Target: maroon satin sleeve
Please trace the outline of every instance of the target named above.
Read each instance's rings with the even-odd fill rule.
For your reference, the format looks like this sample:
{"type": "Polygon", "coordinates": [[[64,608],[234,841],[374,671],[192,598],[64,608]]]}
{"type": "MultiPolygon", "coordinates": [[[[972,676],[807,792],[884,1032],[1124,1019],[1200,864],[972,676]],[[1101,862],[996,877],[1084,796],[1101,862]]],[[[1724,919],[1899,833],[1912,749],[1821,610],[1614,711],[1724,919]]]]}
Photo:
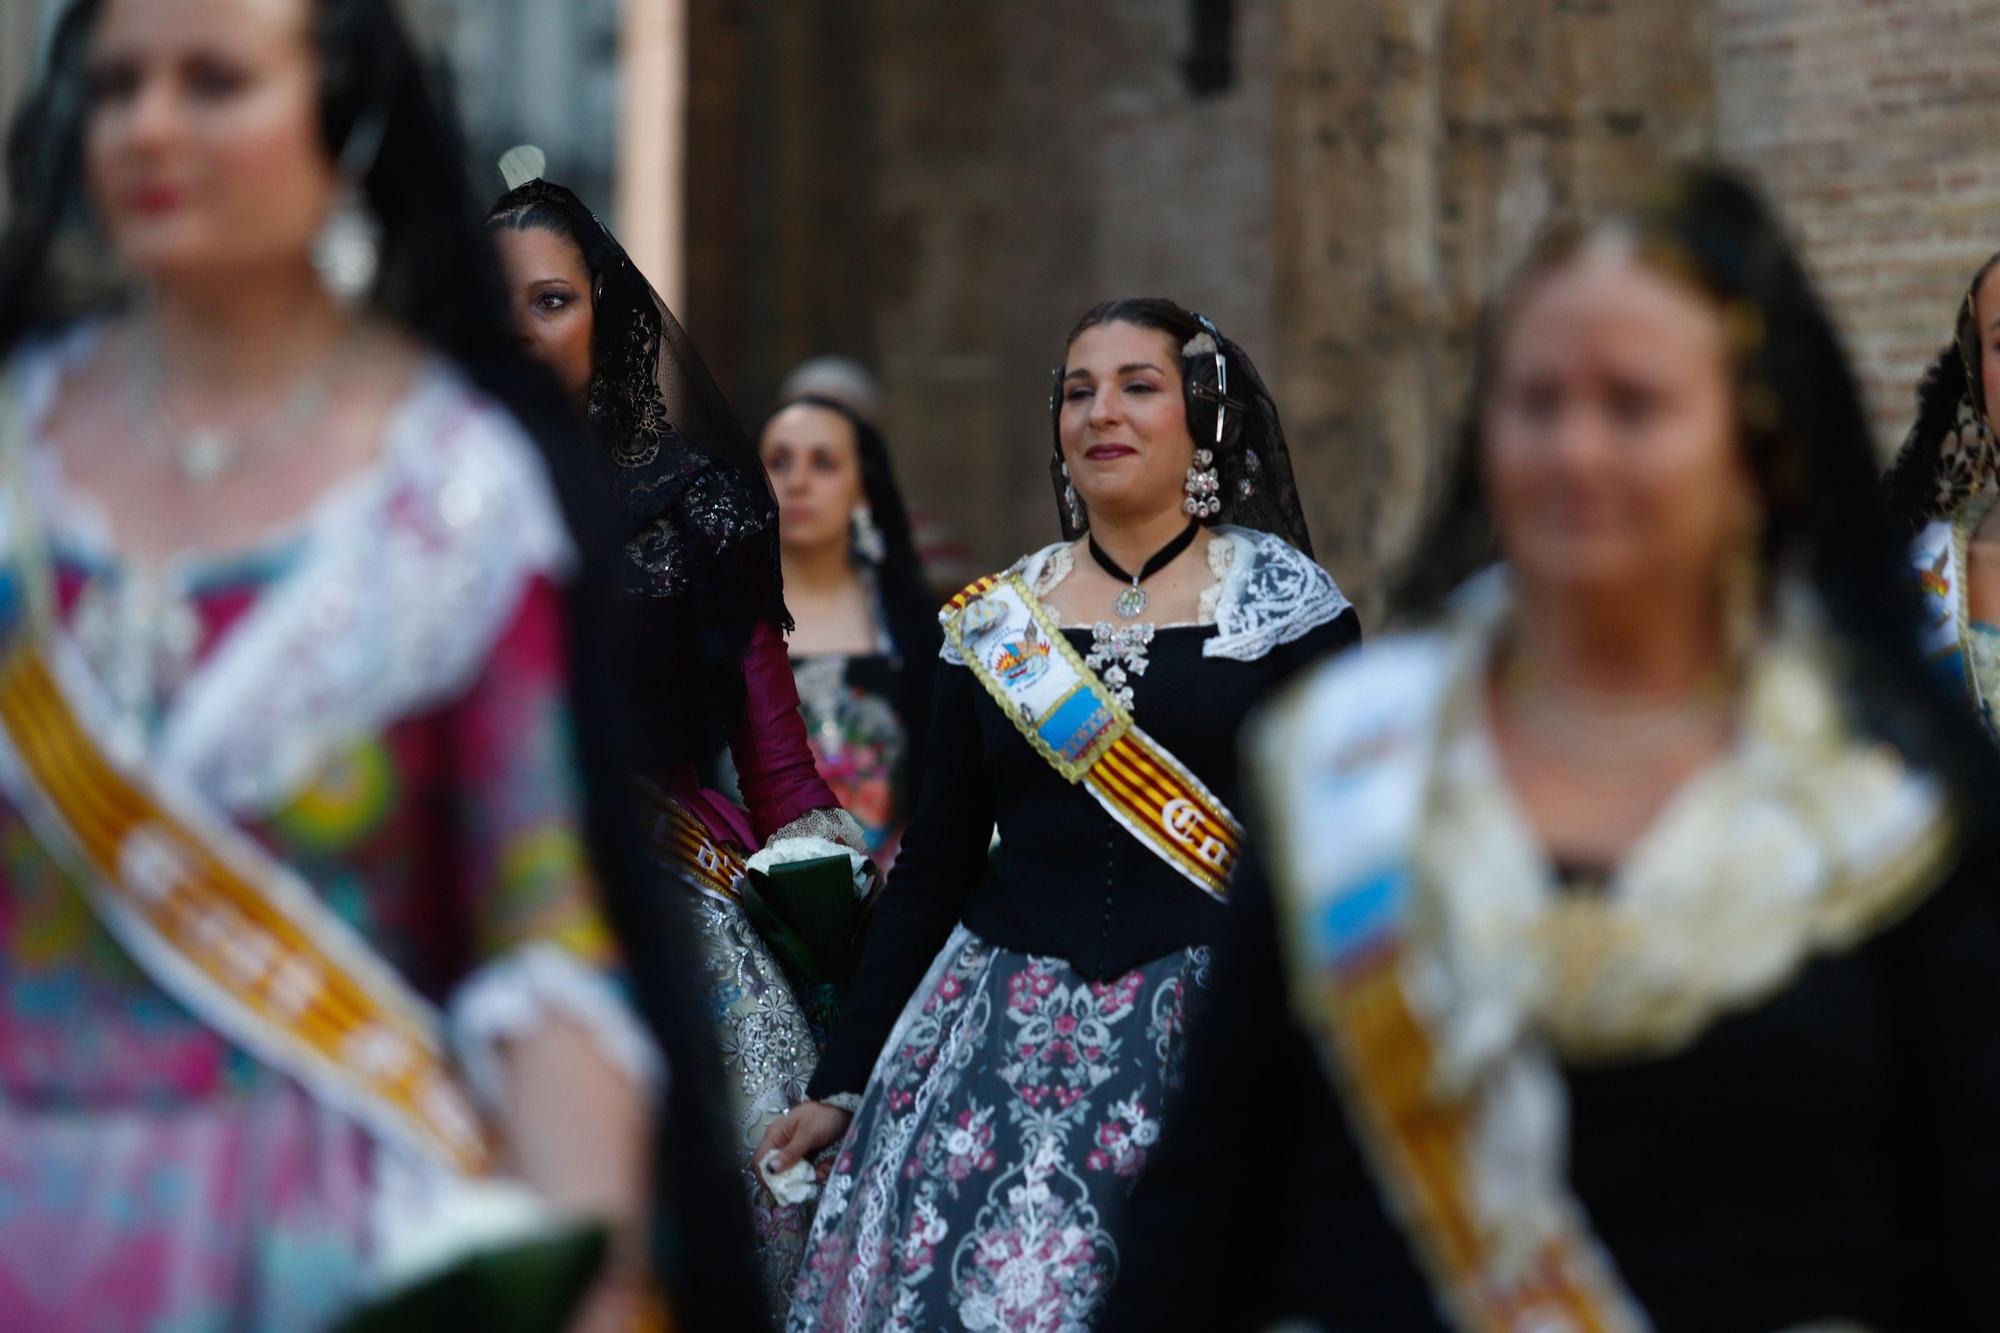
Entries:
{"type": "Polygon", "coordinates": [[[781,633],[767,622],[757,625],[743,660],[747,691],[743,713],[731,735],[730,750],[737,769],[742,797],[760,846],[785,825],[812,810],[839,807],[839,801],[818,774],[800,709],[798,693],[781,633]]]}

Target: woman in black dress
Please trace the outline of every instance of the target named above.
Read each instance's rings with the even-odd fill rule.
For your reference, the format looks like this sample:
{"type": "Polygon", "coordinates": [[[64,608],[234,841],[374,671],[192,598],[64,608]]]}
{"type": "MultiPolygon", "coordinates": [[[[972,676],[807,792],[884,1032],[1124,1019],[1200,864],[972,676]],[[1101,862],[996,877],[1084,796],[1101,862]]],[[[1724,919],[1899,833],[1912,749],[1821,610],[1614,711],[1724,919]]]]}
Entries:
{"type": "Polygon", "coordinates": [[[1831,324],[1776,222],[1747,186],[1701,171],[1641,212],[1546,245],[1498,308],[1453,484],[1401,592],[1422,626],[1318,671],[1253,730],[1258,865],[1242,878],[1235,949],[1190,1054],[1189,1094],[1135,1203],[1114,1327],[1516,1330],[1968,1329],[1992,1326],[2000,1288],[2000,926],[1990,888],[1992,759],[1963,712],[1925,673],[1894,532],[1878,508],[1868,425],[1831,324]]]}
{"type": "Polygon", "coordinates": [[[760,1258],[774,1298],[790,1286],[811,1214],[801,1203],[780,1205],[748,1169],[748,1150],[801,1093],[819,1049],[803,986],[784,972],[742,902],[742,875],[783,861],[849,856],[858,892],[875,881],[862,832],[815,770],[782,635],[789,626],[778,549],[776,506],[750,441],[685,333],[615,238],[571,190],[542,178],[539,150],[510,152],[502,170],[521,178],[492,208],[487,225],[506,267],[519,338],[582,408],[597,447],[582,466],[608,482],[609,511],[591,515],[592,536],[617,550],[622,589],[607,668],[629,685],[628,735],[650,847],[674,891],[688,890],[707,982],[704,1011],[715,1020],[760,1258]],[[733,761],[741,804],[715,790],[718,758],[725,747],[733,761]]]}
{"type": "Polygon", "coordinates": [[[1208,943],[1222,921],[1235,848],[1236,727],[1253,702],[1300,665],[1357,638],[1355,615],[1328,575],[1311,561],[1276,412],[1246,355],[1205,321],[1170,302],[1133,299],[1096,308],[1073,331],[1054,387],[1052,477],[1066,539],[967,589],[943,613],[946,643],[918,808],[873,926],[848,1015],[815,1072],[809,1095],[765,1140],[787,1162],[846,1136],[828,1181],[790,1314],[793,1329],[1079,1328],[1093,1319],[1119,1266],[1112,1217],[1156,1142],[1188,1012],[1206,978],[1208,943]],[[1001,852],[989,870],[989,838],[997,822],[1001,852]]]}

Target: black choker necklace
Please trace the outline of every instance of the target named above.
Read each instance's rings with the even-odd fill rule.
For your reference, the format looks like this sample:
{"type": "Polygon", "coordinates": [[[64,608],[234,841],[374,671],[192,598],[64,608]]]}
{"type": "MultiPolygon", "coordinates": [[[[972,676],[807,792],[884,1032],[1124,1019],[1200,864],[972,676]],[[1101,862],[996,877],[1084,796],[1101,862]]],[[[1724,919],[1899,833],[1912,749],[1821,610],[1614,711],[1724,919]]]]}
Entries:
{"type": "Polygon", "coordinates": [[[1190,546],[1202,528],[1199,522],[1191,520],[1183,531],[1146,561],[1137,575],[1130,574],[1118,565],[1099,545],[1094,535],[1088,537],[1088,549],[1098,566],[1117,581],[1130,583],[1118,596],[1114,604],[1117,615],[1124,619],[1133,619],[1144,612],[1148,603],[1148,596],[1141,586],[1143,582],[1172,562],[1190,546]]]}

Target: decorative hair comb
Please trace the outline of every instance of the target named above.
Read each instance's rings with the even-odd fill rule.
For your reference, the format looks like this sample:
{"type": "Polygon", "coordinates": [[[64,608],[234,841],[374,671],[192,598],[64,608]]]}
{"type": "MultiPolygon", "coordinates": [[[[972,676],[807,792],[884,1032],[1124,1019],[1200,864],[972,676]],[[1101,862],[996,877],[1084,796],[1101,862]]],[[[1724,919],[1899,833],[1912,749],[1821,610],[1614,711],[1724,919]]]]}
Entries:
{"type": "Polygon", "coordinates": [[[498,167],[509,191],[514,190],[532,181],[544,178],[547,165],[546,153],[537,146],[530,144],[517,146],[504,153],[499,160],[498,167]]]}
{"type": "Polygon", "coordinates": [[[1213,355],[1216,371],[1216,384],[1214,388],[1196,383],[1190,392],[1196,397],[1216,404],[1215,447],[1222,445],[1228,410],[1246,411],[1248,405],[1228,394],[1227,360],[1222,348],[1222,338],[1215,324],[1206,316],[1197,312],[1190,312],[1205,330],[1191,338],[1182,349],[1184,357],[1213,355]]]}

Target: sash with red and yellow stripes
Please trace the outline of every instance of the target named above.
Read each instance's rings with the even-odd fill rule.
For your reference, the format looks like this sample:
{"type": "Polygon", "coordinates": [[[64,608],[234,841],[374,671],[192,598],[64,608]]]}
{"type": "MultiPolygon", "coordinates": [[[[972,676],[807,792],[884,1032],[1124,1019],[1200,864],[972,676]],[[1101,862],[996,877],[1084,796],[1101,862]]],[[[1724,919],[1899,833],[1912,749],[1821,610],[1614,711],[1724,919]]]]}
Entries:
{"type": "Polygon", "coordinates": [[[682,804],[647,780],[640,783],[642,797],[649,812],[650,834],[655,851],[676,867],[694,888],[706,895],[727,903],[741,903],[741,884],[747,873],[746,861],[733,846],[716,840],[705,825],[682,804]]]}
{"type": "Polygon", "coordinates": [[[415,1147],[459,1175],[483,1174],[494,1158],[484,1125],[448,1067],[440,1017],[288,868],[190,796],[130,771],[112,758],[73,702],[77,665],[24,629],[18,632],[0,668],[0,782],[52,852],[69,863],[102,919],[157,983],[226,1035],[385,1136],[415,1147]]]}
{"type": "Polygon", "coordinates": [[[1229,879],[1242,844],[1242,828],[1227,808],[1178,759],[1136,725],[1128,712],[1073,648],[1019,575],[982,578],[950,600],[940,617],[947,640],[1031,746],[1068,781],[1081,784],[1118,823],[1174,869],[1216,899],[1227,901],[1229,879]]]}

